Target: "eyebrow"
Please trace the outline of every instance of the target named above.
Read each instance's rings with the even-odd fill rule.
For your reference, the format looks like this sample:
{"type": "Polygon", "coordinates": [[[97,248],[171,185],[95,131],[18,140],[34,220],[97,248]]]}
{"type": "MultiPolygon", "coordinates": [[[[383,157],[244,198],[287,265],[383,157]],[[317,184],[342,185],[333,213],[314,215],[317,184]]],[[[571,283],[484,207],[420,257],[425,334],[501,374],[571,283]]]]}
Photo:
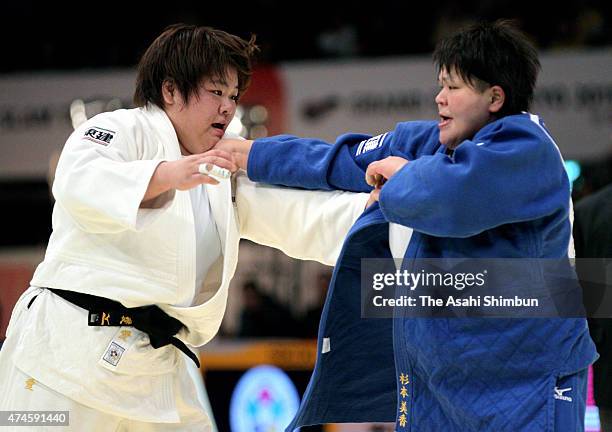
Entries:
{"type": "MultiPolygon", "coordinates": [[[[220,78],[215,78],[217,79],[212,79],[208,80],[213,84],[216,85],[220,85],[227,86],[228,84],[226,79],[220,78]]],[[[239,85],[237,83],[235,87],[237,89],[239,89],[239,85]]]]}
{"type": "Polygon", "coordinates": [[[455,83],[457,78],[452,76],[451,74],[446,73],[437,79],[439,84],[446,83],[452,84],[455,83]]]}

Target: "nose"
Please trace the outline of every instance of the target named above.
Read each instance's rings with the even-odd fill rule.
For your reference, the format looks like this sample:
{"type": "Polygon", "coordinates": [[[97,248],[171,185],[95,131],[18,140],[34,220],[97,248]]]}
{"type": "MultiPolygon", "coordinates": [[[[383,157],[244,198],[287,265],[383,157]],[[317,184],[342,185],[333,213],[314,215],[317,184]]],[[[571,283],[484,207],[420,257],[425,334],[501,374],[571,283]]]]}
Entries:
{"type": "Polygon", "coordinates": [[[232,111],[233,110],[235,105],[234,101],[229,98],[224,98],[219,108],[221,114],[225,115],[229,115],[232,111]]]}
{"type": "Polygon", "coordinates": [[[445,103],[446,99],[444,88],[442,88],[438,93],[435,98],[435,101],[437,105],[442,105],[445,103]]]}

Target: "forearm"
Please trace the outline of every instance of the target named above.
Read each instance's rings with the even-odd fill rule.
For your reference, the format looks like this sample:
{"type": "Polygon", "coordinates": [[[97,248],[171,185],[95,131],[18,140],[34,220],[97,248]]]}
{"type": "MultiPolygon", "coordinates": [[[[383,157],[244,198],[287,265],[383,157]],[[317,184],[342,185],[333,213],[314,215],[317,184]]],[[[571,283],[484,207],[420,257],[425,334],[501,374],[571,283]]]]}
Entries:
{"type": "Polygon", "coordinates": [[[155,198],[173,188],[168,166],[168,162],[162,160],[157,166],[150,181],[141,203],[142,204],[155,198]]]}
{"type": "Polygon", "coordinates": [[[520,152],[513,156],[502,150],[495,151],[470,144],[473,151],[466,152],[466,148],[462,149],[463,154],[455,154],[455,161],[441,153],[422,157],[405,165],[386,182],[380,193],[381,210],[388,221],[411,227],[415,230],[435,236],[454,237],[468,237],[497,226],[540,218],[553,213],[569,203],[569,190],[563,183],[564,171],[543,177],[542,173],[553,173],[554,169],[541,161],[535,162],[536,158],[520,152]]]}
{"type": "Polygon", "coordinates": [[[221,150],[230,153],[233,161],[240,169],[247,170],[247,162],[254,140],[249,140],[234,138],[224,138],[215,145],[215,149],[221,150]]]}
{"type": "Polygon", "coordinates": [[[289,188],[284,188],[251,182],[244,174],[238,174],[237,179],[237,187],[236,202],[239,214],[241,237],[262,244],[280,249],[288,255],[300,259],[315,260],[328,265],[334,265],[348,231],[365,209],[369,195],[335,191],[308,191],[289,188]]]}
{"type": "Polygon", "coordinates": [[[352,134],[343,136],[333,145],[317,139],[301,138],[286,135],[261,139],[254,142],[249,155],[247,170],[250,179],[254,181],[300,188],[329,190],[336,189],[360,192],[368,192],[372,189],[365,182],[365,167],[361,166],[360,161],[355,160],[351,145],[357,145],[364,136],[352,134]]]}

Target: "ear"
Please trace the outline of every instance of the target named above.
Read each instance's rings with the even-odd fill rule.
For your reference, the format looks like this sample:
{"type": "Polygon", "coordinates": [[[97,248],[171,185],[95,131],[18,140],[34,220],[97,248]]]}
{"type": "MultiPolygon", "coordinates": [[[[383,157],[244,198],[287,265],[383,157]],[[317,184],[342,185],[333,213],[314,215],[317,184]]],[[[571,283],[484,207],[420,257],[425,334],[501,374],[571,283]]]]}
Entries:
{"type": "Polygon", "coordinates": [[[499,112],[502,108],[504,104],[505,100],[505,93],[503,89],[499,85],[495,85],[489,88],[490,101],[489,108],[490,113],[495,113],[499,112]]]}
{"type": "Polygon", "coordinates": [[[162,95],[165,106],[170,106],[176,104],[178,100],[177,101],[178,92],[172,79],[168,79],[163,81],[162,86],[162,95]]]}

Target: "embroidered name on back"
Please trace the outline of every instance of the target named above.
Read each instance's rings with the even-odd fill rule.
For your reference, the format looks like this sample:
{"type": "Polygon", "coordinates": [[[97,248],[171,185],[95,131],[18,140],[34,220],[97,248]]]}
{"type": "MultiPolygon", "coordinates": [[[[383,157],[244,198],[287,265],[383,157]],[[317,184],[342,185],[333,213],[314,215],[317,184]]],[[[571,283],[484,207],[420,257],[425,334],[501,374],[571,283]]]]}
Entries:
{"type": "Polygon", "coordinates": [[[111,143],[116,133],[113,131],[105,129],[98,127],[93,127],[88,129],[87,129],[83,137],[83,138],[102,145],[107,146],[111,143]]]}

